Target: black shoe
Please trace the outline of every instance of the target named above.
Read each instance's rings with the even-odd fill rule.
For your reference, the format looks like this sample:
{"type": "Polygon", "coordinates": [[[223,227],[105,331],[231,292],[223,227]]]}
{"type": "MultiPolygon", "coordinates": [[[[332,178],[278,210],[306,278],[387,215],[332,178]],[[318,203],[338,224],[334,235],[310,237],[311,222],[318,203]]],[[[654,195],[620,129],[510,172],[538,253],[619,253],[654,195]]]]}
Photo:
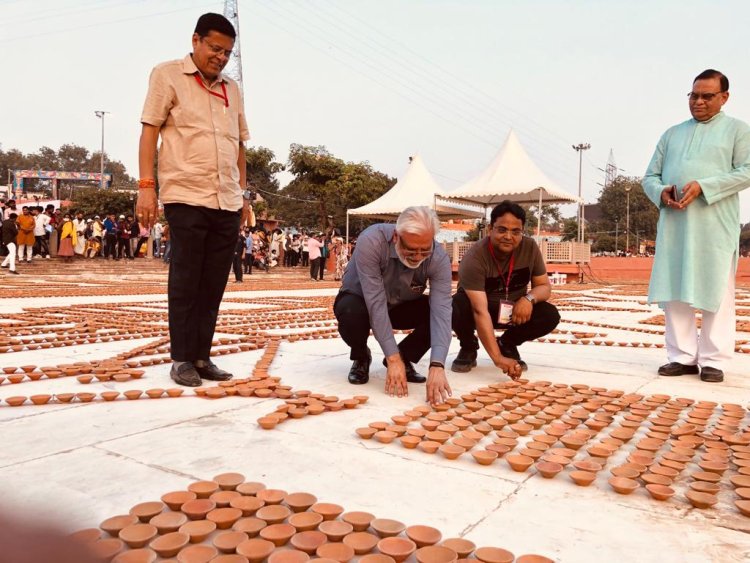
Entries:
{"type": "Polygon", "coordinates": [[[9,270],[9,273],[12,274],[19,275],[19,272],[15,270],[9,270]]]}
{"type": "Polygon", "coordinates": [[[509,358],[516,360],[520,364],[522,371],[528,371],[528,366],[525,361],[521,359],[517,346],[513,345],[506,344],[502,342],[501,338],[496,338],[497,342],[503,356],[509,358]]]}
{"type": "Polygon", "coordinates": [[[212,362],[208,359],[202,367],[195,366],[195,368],[201,378],[204,379],[216,381],[227,381],[233,379],[233,374],[220,369],[212,362]]]}
{"type": "Polygon", "coordinates": [[[368,383],[369,379],[369,370],[372,359],[370,351],[368,347],[367,354],[368,354],[366,359],[354,361],[348,375],[348,380],[350,384],[359,385],[368,383]]]}
{"type": "MultiPolygon", "coordinates": [[[[425,383],[427,378],[418,373],[413,366],[411,362],[402,357],[405,366],[406,378],[407,382],[412,383],[425,383]]],[[[382,364],[387,368],[387,361],[384,357],[382,364]]]]}
{"type": "Polygon", "coordinates": [[[183,362],[177,369],[173,363],[173,365],[170,371],[170,378],[180,385],[194,387],[200,386],[202,382],[200,376],[192,362],[183,362]]]}
{"type": "Polygon", "coordinates": [[[719,369],[706,366],[701,368],[700,377],[702,381],[707,382],[723,382],[724,378],[723,371],[719,369]]]}
{"type": "Polygon", "coordinates": [[[696,365],[687,365],[676,362],[671,362],[659,367],[658,374],[662,376],[680,376],[688,374],[699,374],[699,367],[696,365]]]}
{"type": "Polygon", "coordinates": [[[477,365],[477,349],[464,348],[462,347],[451,365],[451,371],[460,373],[464,373],[468,372],[477,365]]]}

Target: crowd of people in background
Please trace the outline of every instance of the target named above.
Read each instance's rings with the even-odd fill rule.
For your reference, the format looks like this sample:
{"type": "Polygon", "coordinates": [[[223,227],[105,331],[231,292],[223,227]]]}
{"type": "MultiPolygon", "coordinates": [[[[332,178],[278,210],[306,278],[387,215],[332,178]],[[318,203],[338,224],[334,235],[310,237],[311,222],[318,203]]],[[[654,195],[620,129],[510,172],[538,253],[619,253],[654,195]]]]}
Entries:
{"type": "Polygon", "coordinates": [[[269,272],[273,268],[280,267],[309,269],[310,278],[316,281],[324,279],[324,274],[329,265],[334,275],[334,280],[341,280],[353,247],[353,242],[347,245],[337,229],[329,229],[327,233],[298,228],[276,228],[269,232],[260,227],[246,228],[239,235],[234,255],[233,270],[236,282],[242,282],[244,274],[252,274],[253,267],[269,272]]]}
{"type": "MultiPolygon", "coordinates": [[[[18,275],[17,265],[58,256],[68,262],[77,258],[114,260],[132,260],[147,255],[148,244],[152,244],[152,255],[168,264],[170,259],[169,226],[165,221],[159,221],[150,230],[141,225],[133,214],[117,214],[112,212],[86,217],[82,212],[64,211],[49,204],[45,206],[29,205],[17,206],[15,200],[0,203],[0,212],[2,219],[2,243],[0,253],[4,258],[2,267],[18,275]]],[[[260,226],[246,228],[239,233],[234,255],[233,270],[235,281],[241,282],[244,275],[252,274],[254,268],[267,272],[276,267],[309,269],[310,278],[317,281],[324,279],[325,270],[330,269],[336,281],[342,278],[354,243],[347,244],[337,229],[331,228],[324,232],[292,227],[267,231],[260,226]]]]}

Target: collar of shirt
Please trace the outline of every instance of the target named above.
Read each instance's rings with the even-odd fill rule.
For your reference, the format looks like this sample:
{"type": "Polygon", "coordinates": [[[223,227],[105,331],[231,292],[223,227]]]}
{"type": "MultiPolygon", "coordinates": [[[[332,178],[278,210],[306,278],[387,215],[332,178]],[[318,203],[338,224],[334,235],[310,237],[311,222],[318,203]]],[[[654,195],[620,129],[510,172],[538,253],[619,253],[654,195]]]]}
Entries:
{"type": "MultiPolygon", "coordinates": [[[[198,73],[202,77],[200,78],[205,78],[199,70],[195,64],[192,58],[192,53],[186,55],[183,61],[182,65],[183,69],[183,73],[191,75],[198,73]]],[[[227,82],[223,74],[220,74],[214,82],[208,84],[208,88],[212,87],[216,84],[220,82],[227,82]]]]}
{"type": "Polygon", "coordinates": [[[725,115],[723,111],[720,111],[720,112],[708,119],[709,120],[701,121],[696,120],[693,117],[693,121],[694,121],[699,124],[707,124],[712,122],[721,118],[725,115]]]}

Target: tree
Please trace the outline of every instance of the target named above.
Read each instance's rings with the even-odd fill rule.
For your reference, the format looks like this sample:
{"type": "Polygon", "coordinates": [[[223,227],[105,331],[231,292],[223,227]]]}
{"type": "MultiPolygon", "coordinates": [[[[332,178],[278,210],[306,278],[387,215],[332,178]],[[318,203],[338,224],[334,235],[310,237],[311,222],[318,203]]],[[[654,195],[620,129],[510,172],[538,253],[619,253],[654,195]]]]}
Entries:
{"type": "Polygon", "coordinates": [[[363,205],[379,197],[395,184],[395,179],[373,169],[367,162],[355,163],[348,163],[330,154],[324,146],[313,147],[291,144],[287,168],[295,177],[284,189],[277,192],[276,197],[271,197],[271,206],[287,224],[294,224],[315,227],[324,230],[328,225],[328,216],[332,218],[333,224],[342,228],[346,221],[346,209],[363,205]]]}
{"type": "Polygon", "coordinates": [[[620,231],[625,235],[625,219],[627,215],[627,193],[626,188],[630,188],[630,204],[629,208],[630,220],[630,240],[634,245],[636,233],[642,238],[654,240],[656,236],[656,227],[658,220],[659,210],[648,198],[644,192],[639,178],[619,176],[609,185],[603,188],[599,197],[599,204],[602,214],[601,227],[608,231],[614,231],[616,222],[620,221],[620,231]]]}
{"type": "Polygon", "coordinates": [[[578,240],[578,222],[576,218],[567,218],[563,220],[563,227],[562,240],[565,241],[574,241],[574,242],[578,240]]]}
{"type": "MultiPolygon", "coordinates": [[[[562,220],[558,205],[546,205],[542,204],[542,230],[557,230],[562,220]]],[[[536,235],[538,219],[538,205],[531,205],[526,210],[526,222],[525,229],[528,234],[536,235]]]]}
{"type": "Polygon", "coordinates": [[[111,212],[117,214],[132,214],[134,210],[134,206],[136,198],[135,192],[123,192],[111,189],[107,189],[103,190],[92,186],[93,187],[79,188],[76,192],[73,202],[69,209],[72,211],[81,211],[85,216],[90,217],[97,215],[102,216],[111,212]]]}

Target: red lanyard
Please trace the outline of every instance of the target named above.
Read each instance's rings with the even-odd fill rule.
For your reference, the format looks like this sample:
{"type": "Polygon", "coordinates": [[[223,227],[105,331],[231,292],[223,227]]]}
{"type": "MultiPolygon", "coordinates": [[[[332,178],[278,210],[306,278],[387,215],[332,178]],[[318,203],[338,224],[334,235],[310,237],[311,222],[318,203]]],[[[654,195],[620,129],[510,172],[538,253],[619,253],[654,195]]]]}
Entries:
{"type": "MultiPolygon", "coordinates": [[[[514,266],[514,254],[512,253],[510,258],[508,275],[506,280],[504,280],[505,298],[508,301],[509,289],[509,285],[511,277],[513,272],[514,266]]],[[[494,254],[494,251],[490,240],[488,238],[488,245],[490,253],[495,263],[498,270],[499,278],[503,280],[502,270],[494,254]]]]}
{"type": "Polygon", "coordinates": [[[203,81],[198,74],[193,74],[195,79],[201,87],[207,91],[211,95],[217,97],[223,100],[225,107],[229,107],[229,103],[225,84],[222,80],[221,85],[223,95],[213,91],[206,87],[203,81]]]}

